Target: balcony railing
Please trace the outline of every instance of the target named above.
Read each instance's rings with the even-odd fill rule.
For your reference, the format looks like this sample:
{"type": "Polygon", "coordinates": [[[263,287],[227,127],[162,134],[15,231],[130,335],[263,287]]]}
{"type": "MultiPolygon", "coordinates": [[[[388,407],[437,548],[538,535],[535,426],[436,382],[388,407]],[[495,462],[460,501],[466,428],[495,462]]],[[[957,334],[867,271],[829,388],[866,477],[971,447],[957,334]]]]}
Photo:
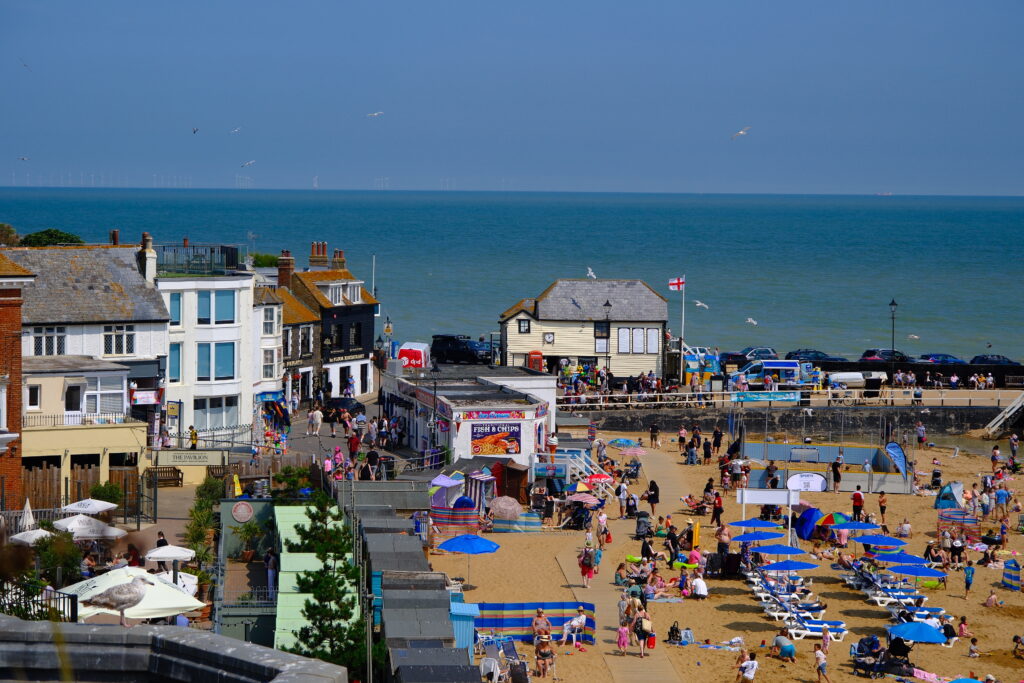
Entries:
{"type": "Polygon", "coordinates": [[[98,426],[124,424],[143,424],[143,422],[127,414],[121,413],[107,413],[91,414],[72,412],[56,414],[40,414],[26,413],[23,418],[23,426],[27,428],[32,427],[88,426],[98,426]]]}
{"type": "Polygon", "coordinates": [[[246,248],[232,245],[198,245],[184,246],[160,245],[155,248],[157,255],[157,270],[159,274],[184,275],[218,275],[229,274],[235,271],[245,262],[246,248]]]}

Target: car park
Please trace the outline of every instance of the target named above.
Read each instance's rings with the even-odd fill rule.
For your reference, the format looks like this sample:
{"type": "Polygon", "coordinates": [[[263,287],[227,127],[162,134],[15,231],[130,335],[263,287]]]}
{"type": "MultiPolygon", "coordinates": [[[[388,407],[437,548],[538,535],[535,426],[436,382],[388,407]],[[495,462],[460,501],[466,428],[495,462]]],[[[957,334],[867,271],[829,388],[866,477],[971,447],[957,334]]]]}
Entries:
{"type": "Polygon", "coordinates": [[[984,354],[973,357],[970,363],[973,365],[1005,365],[1020,366],[1021,363],[1008,358],[1006,356],[994,354],[984,354]]]}
{"type": "Polygon", "coordinates": [[[918,360],[918,362],[927,363],[932,363],[952,365],[966,365],[967,362],[957,357],[950,354],[940,353],[927,353],[921,355],[918,360]]]}
{"type": "Polygon", "coordinates": [[[790,360],[800,360],[814,362],[846,362],[849,360],[843,357],[833,356],[814,349],[797,349],[786,354],[785,359],[790,360]]]}

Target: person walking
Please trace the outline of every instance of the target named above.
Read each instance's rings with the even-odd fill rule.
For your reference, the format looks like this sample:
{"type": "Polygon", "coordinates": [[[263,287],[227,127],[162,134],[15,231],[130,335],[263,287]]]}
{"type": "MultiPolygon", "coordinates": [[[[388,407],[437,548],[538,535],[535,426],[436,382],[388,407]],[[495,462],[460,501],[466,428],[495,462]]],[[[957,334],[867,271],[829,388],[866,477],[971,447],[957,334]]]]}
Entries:
{"type": "Polygon", "coordinates": [[[852,504],[852,519],[855,521],[862,521],[862,514],[864,503],[864,495],[859,484],[857,485],[855,490],[851,496],[852,504]]]}
{"type": "Polygon", "coordinates": [[[639,647],[639,657],[645,658],[648,639],[654,631],[652,621],[649,614],[642,605],[635,613],[631,625],[631,629],[638,641],[639,647]]]}
{"type": "Polygon", "coordinates": [[[647,502],[650,505],[652,517],[656,514],[656,507],[660,500],[660,490],[656,481],[651,480],[645,494],[647,502]]]}
{"type": "Polygon", "coordinates": [[[968,599],[973,582],[976,569],[972,560],[968,560],[966,566],[963,571],[964,573],[965,590],[964,599],[968,599]]]}
{"type": "Polygon", "coordinates": [[[711,519],[709,523],[710,525],[721,524],[722,520],[721,517],[724,511],[724,506],[722,497],[719,491],[715,491],[711,519]]]}
{"type": "Polygon", "coordinates": [[[629,621],[625,619],[620,619],[620,625],[617,631],[617,644],[619,652],[621,656],[626,656],[630,638],[629,637],[629,621]]]}
{"type": "Polygon", "coordinates": [[[619,501],[620,512],[619,519],[625,518],[626,514],[626,504],[629,494],[628,487],[624,476],[616,488],[616,494],[619,501]]]}
{"type": "Polygon", "coordinates": [[[276,592],[276,580],[278,569],[278,562],[274,548],[270,547],[267,551],[264,557],[264,561],[267,578],[267,586],[269,598],[273,598],[276,592]]]}
{"type": "Polygon", "coordinates": [[[590,588],[590,582],[594,576],[596,565],[596,559],[592,541],[587,541],[582,551],[578,557],[578,565],[579,563],[584,588],[590,588]]]}
{"type": "Polygon", "coordinates": [[[723,524],[719,521],[719,525],[715,532],[715,536],[717,543],[717,551],[719,554],[724,555],[728,553],[731,540],[731,533],[727,525],[723,524]]]}
{"type": "Polygon", "coordinates": [[[197,450],[198,438],[198,433],[194,426],[190,424],[189,428],[189,432],[190,450],[197,450]]]}
{"type": "Polygon", "coordinates": [[[832,683],[831,680],[827,674],[827,653],[823,651],[821,644],[816,643],[814,646],[815,668],[817,675],[817,679],[819,683],[823,680],[827,683],[832,683]]]}
{"type": "Polygon", "coordinates": [[[831,468],[833,483],[833,490],[835,494],[838,494],[841,480],[841,476],[842,456],[837,456],[835,460],[831,464],[831,468]]]}
{"type": "Polygon", "coordinates": [[[318,403],[314,408],[310,415],[313,435],[318,436],[320,435],[320,430],[324,416],[318,403]]]}
{"type": "Polygon", "coordinates": [[[886,524],[887,495],[884,491],[880,491],[878,498],[878,502],[882,526],[886,524]]]}

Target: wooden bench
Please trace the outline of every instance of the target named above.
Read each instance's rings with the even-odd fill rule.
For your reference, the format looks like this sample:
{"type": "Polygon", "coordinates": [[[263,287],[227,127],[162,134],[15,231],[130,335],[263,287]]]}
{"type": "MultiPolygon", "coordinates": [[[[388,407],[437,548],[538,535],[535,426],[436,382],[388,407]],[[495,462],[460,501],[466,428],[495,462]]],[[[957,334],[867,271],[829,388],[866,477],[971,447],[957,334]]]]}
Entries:
{"type": "Polygon", "coordinates": [[[207,466],[206,476],[221,479],[236,472],[236,468],[232,465],[222,465],[220,466],[207,466]]]}
{"type": "Polygon", "coordinates": [[[183,473],[179,468],[171,466],[160,466],[156,467],[151,467],[146,470],[147,476],[154,480],[158,487],[167,485],[180,487],[183,486],[183,473]]]}

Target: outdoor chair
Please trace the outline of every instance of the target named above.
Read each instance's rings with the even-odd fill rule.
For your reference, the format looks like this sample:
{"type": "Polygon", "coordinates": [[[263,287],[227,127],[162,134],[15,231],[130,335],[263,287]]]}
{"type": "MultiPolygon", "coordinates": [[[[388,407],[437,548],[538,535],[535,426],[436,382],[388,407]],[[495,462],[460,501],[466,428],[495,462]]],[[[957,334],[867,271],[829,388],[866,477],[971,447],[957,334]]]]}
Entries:
{"type": "Polygon", "coordinates": [[[481,676],[483,679],[492,683],[500,683],[509,680],[509,666],[502,668],[498,659],[490,657],[485,657],[480,663],[479,667],[481,676]]]}

